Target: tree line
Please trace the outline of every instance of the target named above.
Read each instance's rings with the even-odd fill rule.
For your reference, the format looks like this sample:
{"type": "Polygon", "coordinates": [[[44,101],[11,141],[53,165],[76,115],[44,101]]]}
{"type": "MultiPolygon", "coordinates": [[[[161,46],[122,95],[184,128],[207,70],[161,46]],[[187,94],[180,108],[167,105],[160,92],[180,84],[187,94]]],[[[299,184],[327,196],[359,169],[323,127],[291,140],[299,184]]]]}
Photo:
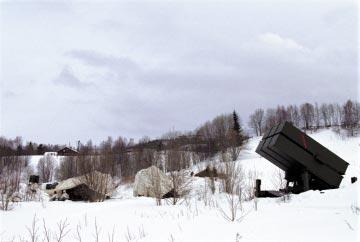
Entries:
{"type": "MultiPolygon", "coordinates": [[[[232,160],[236,160],[239,154],[242,145],[248,137],[244,132],[242,123],[236,111],[226,114],[222,114],[204,123],[194,130],[187,132],[173,131],[165,133],[161,138],[151,140],[147,137],[143,137],[136,143],[121,136],[115,139],[110,137],[96,145],[90,140],[85,143],[78,142],[78,155],[74,156],[63,157],[59,166],[55,170],[54,159],[50,156],[43,156],[38,165],[38,171],[43,182],[51,181],[54,177],[59,180],[82,175],[95,170],[125,179],[132,179],[139,170],[155,165],[165,171],[174,171],[183,169],[209,158],[220,152],[226,152],[230,155],[232,160]]],[[[297,127],[308,130],[335,126],[344,128],[349,131],[349,135],[355,135],[356,131],[359,126],[360,114],[360,106],[358,102],[349,100],[342,104],[330,103],[316,104],[306,103],[299,105],[290,105],[286,106],[280,105],[275,108],[269,108],[265,110],[260,108],[254,111],[249,118],[249,125],[256,135],[261,135],[268,129],[279,122],[286,121],[292,122],[297,127]]],[[[59,145],[47,145],[28,142],[24,145],[20,136],[10,140],[0,136],[0,156],[2,160],[0,167],[4,167],[17,156],[41,155],[48,151],[56,151],[65,146],[59,145]]],[[[28,160],[26,158],[23,166],[27,166],[28,160]]]]}
{"type": "Polygon", "coordinates": [[[327,103],[317,104],[319,103],[312,104],[307,102],[300,105],[287,105],[289,106],[280,105],[275,108],[269,108],[265,110],[261,108],[256,109],[249,117],[248,125],[252,128],[255,135],[260,136],[267,130],[278,123],[284,121],[292,122],[295,126],[304,130],[315,130],[320,128],[338,126],[336,127],[341,127],[347,130],[350,136],[354,136],[360,124],[360,102],[349,100],[343,104],[335,103],[327,103]]]}
{"type": "Polygon", "coordinates": [[[64,147],[65,147],[65,145],[61,145],[55,144],[56,145],[48,144],[38,144],[35,142],[29,141],[24,144],[23,140],[21,136],[18,136],[13,139],[0,136],[0,156],[16,156],[14,155],[21,156],[42,155],[46,152],[54,152],[59,150],[64,147]]]}
{"type": "Polygon", "coordinates": [[[81,175],[88,173],[90,168],[95,170],[125,179],[133,179],[136,173],[140,170],[148,167],[154,165],[167,172],[177,171],[186,168],[212,156],[219,151],[229,150],[234,161],[240,152],[240,147],[246,138],[243,133],[240,121],[235,110],[233,113],[221,115],[208,122],[191,132],[184,133],[177,131],[166,132],[161,139],[151,140],[147,137],[141,138],[137,144],[129,144],[125,138],[120,137],[114,140],[110,137],[98,146],[94,146],[91,140],[84,144],[79,143],[79,155],[66,157],[62,161],[56,173],[59,180],[81,175]]]}

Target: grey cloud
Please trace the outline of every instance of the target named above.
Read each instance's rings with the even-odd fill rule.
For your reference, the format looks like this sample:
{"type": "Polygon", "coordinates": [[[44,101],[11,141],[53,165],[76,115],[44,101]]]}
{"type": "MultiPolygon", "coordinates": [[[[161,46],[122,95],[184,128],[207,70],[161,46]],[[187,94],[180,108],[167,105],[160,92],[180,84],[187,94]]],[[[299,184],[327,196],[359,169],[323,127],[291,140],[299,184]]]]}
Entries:
{"type": "Polygon", "coordinates": [[[73,88],[82,88],[87,87],[92,84],[87,82],[83,82],[78,78],[77,78],[71,68],[67,66],[65,66],[61,71],[57,77],[53,80],[54,83],[58,85],[61,85],[73,88]]]}
{"type": "MultiPolygon", "coordinates": [[[[236,109],[245,124],[250,112],[259,107],[267,108],[280,104],[298,104],[305,101],[314,102],[342,102],[349,98],[357,98],[357,45],[355,8],[340,11],[343,1],[331,4],[305,2],[300,4],[287,3],[283,1],[241,1],[229,3],[220,2],[203,4],[188,2],[182,4],[154,2],[145,4],[125,4],[118,2],[105,3],[69,4],[69,10],[60,8],[56,14],[50,9],[45,22],[43,15],[34,14],[35,10],[21,11],[14,7],[4,10],[2,15],[4,36],[0,53],[4,63],[1,77],[7,90],[15,90],[20,93],[16,98],[4,99],[4,134],[9,136],[22,135],[26,138],[40,138],[48,142],[66,142],[93,138],[95,142],[109,135],[121,135],[137,138],[145,134],[155,138],[173,127],[182,130],[190,130],[219,114],[236,109]],[[51,122],[52,127],[47,130],[39,129],[39,122],[51,122]],[[63,107],[68,115],[57,117],[56,111],[63,107]],[[25,80],[37,80],[36,85],[29,85],[25,80]],[[54,83],[70,88],[53,88],[54,83]],[[61,70],[57,69],[59,64],[68,65],[61,70]],[[22,123],[23,116],[27,117],[26,125],[22,123]],[[22,55],[13,55],[21,51],[22,55]]],[[[44,4],[42,14],[47,12],[44,4]]]]}
{"type": "Polygon", "coordinates": [[[357,9],[353,6],[349,4],[335,9],[330,11],[323,15],[323,19],[326,23],[330,25],[341,24],[346,27],[348,18],[352,18],[350,19],[355,20],[358,18],[358,13],[357,9]]]}
{"type": "Polygon", "coordinates": [[[107,55],[93,51],[85,50],[73,50],[66,53],[64,54],[67,56],[77,59],[81,61],[85,64],[95,67],[103,67],[108,68],[112,70],[117,70],[115,71],[120,72],[122,71],[127,72],[132,71],[138,69],[138,65],[133,61],[129,58],[123,57],[115,57],[108,55],[107,55]]]}
{"type": "Polygon", "coordinates": [[[94,30],[98,30],[105,31],[109,30],[112,31],[117,31],[122,29],[126,26],[125,25],[117,21],[116,21],[109,19],[107,20],[105,20],[99,23],[94,24],[93,26],[94,30]]]}
{"type": "Polygon", "coordinates": [[[15,92],[11,91],[5,91],[4,93],[4,97],[7,98],[13,98],[17,96],[17,94],[15,92]]]}

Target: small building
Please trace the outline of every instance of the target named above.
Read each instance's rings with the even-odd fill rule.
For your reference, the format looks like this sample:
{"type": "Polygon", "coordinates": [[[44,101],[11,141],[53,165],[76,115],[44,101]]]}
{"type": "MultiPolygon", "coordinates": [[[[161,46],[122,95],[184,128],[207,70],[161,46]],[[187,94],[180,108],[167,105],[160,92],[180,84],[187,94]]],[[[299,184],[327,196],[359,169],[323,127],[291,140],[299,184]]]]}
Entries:
{"type": "Polygon", "coordinates": [[[93,171],[93,172],[86,174],[82,176],[70,178],[61,182],[55,186],[54,190],[49,191],[48,193],[54,194],[61,194],[65,191],[69,196],[69,200],[76,201],[97,201],[99,197],[109,198],[113,190],[113,181],[110,175],[102,173],[97,171],[93,171]]]}
{"type": "Polygon", "coordinates": [[[75,156],[79,154],[80,153],[76,150],[68,147],[65,147],[63,148],[57,152],[57,155],[60,156],[75,156]]]}

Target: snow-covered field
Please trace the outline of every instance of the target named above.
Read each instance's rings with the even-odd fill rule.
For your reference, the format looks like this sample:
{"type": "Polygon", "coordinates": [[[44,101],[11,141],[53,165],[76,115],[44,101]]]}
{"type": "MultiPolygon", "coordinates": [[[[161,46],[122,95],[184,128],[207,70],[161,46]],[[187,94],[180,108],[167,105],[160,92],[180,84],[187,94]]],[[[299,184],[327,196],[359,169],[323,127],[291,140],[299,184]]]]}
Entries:
{"type": "MultiPolygon", "coordinates": [[[[285,202],[278,198],[274,199],[267,198],[259,199],[256,212],[253,201],[242,203],[243,209],[239,213],[239,219],[234,222],[227,221],[222,215],[220,207],[226,212],[227,206],[224,194],[216,194],[205,202],[196,195],[187,201],[175,206],[164,203],[162,206],[156,206],[154,199],[142,197],[136,198],[132,196],[132,188],[128,185],[121,186],[113,198],[102,203],[67,202],[21,202],[11,211],[0,211],[0,235],[1,241],[30,241],[27,228],[30,228],[34,217],[37,222],[38,234],[38,241],[42,241],[44,223],[54,237],[58,233],[57,224],[66,221],[68,232],[63,241],[112,241],[108,236],[114,236],[114,241],[255,241],[342,241],[360,241],[358,220],[359,216],[359,182],[350,185],[350,176],[360,176],[359,152],[360,138],[344,138],[327,129],[310,135],[316,140],[350,163],[340,189],[321,192],[317,191],[309,191],[299,195],[292,195],[290,199],[285,202]],[[96,240],[96,233],[100,238],[96,240]]],[[[247,172],[257,170],[257,177],[262,179],[264,188],[273,188],[273,175],[277,172],[277,168],[254,152],[260,138],[252,138],[240,156],[239,161],[247,172]]],[[[201,190],[203,182],[199,177],[194,183],[194,190],[201,190]]]]}

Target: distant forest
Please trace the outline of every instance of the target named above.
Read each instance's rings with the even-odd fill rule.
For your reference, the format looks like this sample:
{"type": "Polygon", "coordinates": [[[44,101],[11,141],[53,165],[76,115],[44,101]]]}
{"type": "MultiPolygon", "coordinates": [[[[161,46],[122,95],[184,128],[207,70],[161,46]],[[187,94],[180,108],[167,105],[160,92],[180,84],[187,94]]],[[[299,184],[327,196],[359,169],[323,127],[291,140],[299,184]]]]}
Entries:
{"type": "Polygon", "coordinates": [[[273,126],[277,123],[284,121],[288,121],[297,127],[304,130],[315,130],[320,128],[337,126],[348,130],[349,136],[354,136],[356,131],[359,126],[360,118],[360,102],[349,100],[343,104],[333,103],[327,103],[317,104],[306,103],[299,105],[278,106],[275,108],[270,108],[265,110],[260,108],[254,111],[254,113],[250,115],[248,124],[253,130],[256,135],[262,135],[265,131],[273,126]]]}
{"type": "MultiPolygon", "coordinates": [[[[114,177],[120,177],[124,181],[132,181],[136,173],[140,170],[154,165],[166,172],[184,169],[196,164],[206,159],[211,159],[221,151],[220,159],[236,160],[244,144],[250,135],[245,133],[237,112],[233,111],[232,113],[219,115],[212,120],[206,122],[193,131],[187,132],[174,131],[166,133],[160,138],[151,140],[148,136],[141,139],[136,143],[130,142],[125,138],[119,137],[115,139],[111,137],[97,145],[90,140],[85,143],[78,142],[78,147],[73,147],[79,151],[77,155],[67,156],[62,158],[58,168],[51,156],[45,156],[41,158],[37,168],[42,182],[47,182],[54,179],[61,180],[86,174],[94,170],[109,174],[114,177]]],[[[252,129],[254,135],[261,135],[268,129],[279,122],[286,121],[292,122],[297,127],[304,130],[315,130],[320,128],[329,127],[344,128],[349,136],[354,136],[358,130],[360,121],[360,103],[349,100],[343,104],[330,103],[316,104],[305,103],[298,106],[292,105],[266,109],[257,109],[249,117],[248,124],[252,129]]],[[[0,168],[16,164],[23,169],[28,169],[29,155],[40,155],[50,151],[56,151],[65,146],[59,145],[47,145],[28,142],[24,145],[21,136],[11,140],[1,136],[0,141],[0,168]]],[[[31,174],[31,169],[27,172],[31,174]]]]}
{"type": "MultiPolygon", "coordinates": [[[[206,122],[193,131],[186,132],[176,131],[167,132],[159,138],[151,140],[149,137],[143,137],[136,143],[121,136],[115,139],[109,137],[98,145],[94,145],[91,139],[85,143],[78,142],[78,147],[72,147],[82,152],[87,152],[90,146],[94,153],[100,153],[104,150],[110,150],[116,153],[121,153],[142,148],[149,148],[159,150],[171,148],[175,139],[178,146],[181,145],[183,150],[189,149],[203,153],[213,154],[229,146],[229,133],[234,127],[234,114],[238,124],[237,128],[243,140],[253,135],[260,136],[268,129],[280,122],[284,121],[288,121],[297,127],[304,130],[314,130],[326,127],[341,127],[348,130],[349,137],[355,135],[360,123],[360,102],[349,100],[343,104],[335,103],[326,103],[318,104],[304,103],[300,105],[290,105],[286,106],[282,105],[273,108],[269,108],[265,110],[261,108],[257,109],[249,116],[247,123],[253,134],[244,134],[241,119],[235,111],[229,114],[222,114],[216,117],[212,120],[206,122]]],[[[35,142],[29,141],[24,144],[22,137],[19,136],[13,139],[0,137],[0,156],[25,155],[41,155],[46,152],[57,151],[66,146],[57,144],[38,144],[35,142]]]]}

